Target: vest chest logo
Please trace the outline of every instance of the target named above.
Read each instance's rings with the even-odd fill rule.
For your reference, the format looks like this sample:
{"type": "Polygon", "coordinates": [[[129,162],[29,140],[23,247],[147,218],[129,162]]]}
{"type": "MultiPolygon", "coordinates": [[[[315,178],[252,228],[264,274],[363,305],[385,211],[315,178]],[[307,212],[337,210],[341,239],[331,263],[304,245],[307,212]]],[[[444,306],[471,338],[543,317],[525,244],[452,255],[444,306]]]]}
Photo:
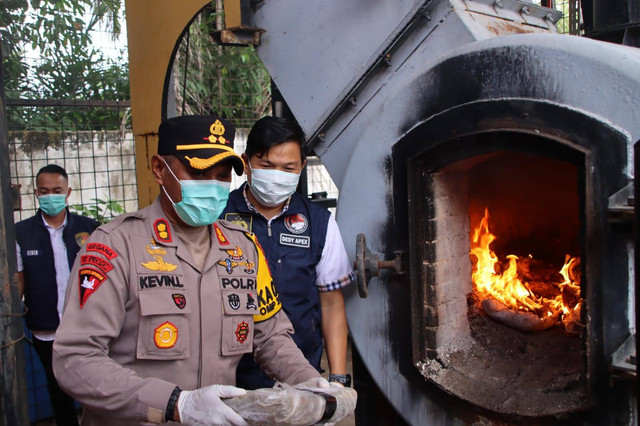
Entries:
{"type": "Polygon", "coordinates": [[[38,249],[34,250],[26,250],[26,256],[32,257],[33,256],[39,256],[40,254],[40,250],[36,250],[38,249]]]}
{"type": "Polygon", "coordinates": [[[296,234],[300,234],[304,232],[308,229],[308,224],[309,224],[308,220],[304,215],[299,213],[299,214],[288,215],[284,218],[284,222],[285,226],[289,232],[296,234]]]}
{"type": "Polygon", "coordinates": [[[246,341],[249,334],[249,325],[247,322],[243,321],[237,325],[237,328],[235,332],[236,337],[238,342],[243,343],[246,341]]]}
{"type": "Polygon", "coordinates": [[[162,256],[166,255],[166,250],[156,245],[156,241],[152,240],[149,245],[146,246],[146,250],[156,261],[142,262],[141,265],[146,268],[153,271],[168,272],[175,270],[178,266],[164,261],[162,256]]]}
{"type": "Polygon", "coordinates": [[[186,305],[186,298],[184,295],[180,294],[172,294],[172,298],[174,302],[179,309],[184,309],[186,305]]]}
{"type": "Polygon", "coordinates": [[[85,267],[79,269],[79,284],[80,308],[82,308],[88,299],[106,279],[106,275],[99,271],[92,268],[85,267]]]}
{"type": "Polygon", "coordinates": [[[248,232],[252,232],[252,222],[253,216],[249,214],[233,213],[225,213],[225,220],[241,226],[248,232]]]}
{"type": "Polygon", "coordinates": [[[74,238],[76,242],[80,247],[84,245],[87,241],[89,237],[89,233],[87,232],[82,232],[75,234],[74,238]]]}
{"type": "Polygon", "coordinates": [[[171,348],[176,344],[178,337],[178,331],[177,327],[168,321],[157,327],[154,331],[154,341],[157,347],[163,349],[171,348]]]}

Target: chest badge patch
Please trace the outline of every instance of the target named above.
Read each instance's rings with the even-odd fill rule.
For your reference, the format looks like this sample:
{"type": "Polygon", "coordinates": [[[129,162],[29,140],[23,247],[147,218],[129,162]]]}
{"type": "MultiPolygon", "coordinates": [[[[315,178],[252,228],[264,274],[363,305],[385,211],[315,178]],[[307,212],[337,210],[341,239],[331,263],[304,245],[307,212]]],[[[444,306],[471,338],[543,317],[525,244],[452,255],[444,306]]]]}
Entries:
{"type": "Polygon", "coordinates": [[[92,268],[85,267],[79,269],[79,286],[80,306],[81,310],[88,299],[106,279],[106,275],[99,271],[92,268]]]}
{"type": "Polygon", "coordinates": [[[308,225],[309,223],[307,218],[302,214],[292,214],[294,215],[289,215],[284,218],[284,223],[286,228],[292,233],[296,234],[300,234],[304,232],[308,229],[308,225]]]}
{"type": "Polygon", "coordinates": [[[172,242],[171,230],[167,221],[161,218],[156,220],[153,227],[156,238],[156,240],[164,242],[172,242]]]}
{"type": "Polygon", "coordinates": [[[156,245],[156,241],[152,240],[149,245],[146,246],[146,251],[156,260],[147,262],[142,262],[141,265],[146,268],[153,271],[169,272],[175,270],[178,266],[164,261],[162,256],[166,255],[166,251],[161,247],[156,245]]]}
{"type": "Polygon", "coordinates": [[[174,302],[179,309],[184,309],[186,305],[186,297],[182,294],[172,294],[172,298],[174,302]]]}
{"type": "Polygon", "coordinates": [[[233,293],[229,295],[227,295],[230,308],[234,310],[238,310],[240,307],[240,296],[237,294],[233,293]]]}
{"type": "Polygon", "coordinates": [[[154,341],[157,347],[163,349],[174,347],[178,338],[178,330],[176,326],[171,323],[167,321],[157,327],[154,331],[154,341]]]}
{"type": "Polygon", "coordinates": [[[236,337],[238,342],[243,343],[247,340],[249,333],[249,326],[247,322],[243,321],[237,325],[237,328],[235,332],[236,337]]]}
{"type": "Polygon", "coordinates": [[[217,240],[220,245],[229,245],[230,243],[222,231],[215,222],[214,224],[213,224],[217,240]]]}
{"type": "Polygon", "coordinates": [[[84,245],[87,241],[89,237],[89,233],[87,232],[82,232],[75,234],[74,238],[76,242],[80,247],[84,245]]]}
{"type": "Polygon", "coordinates": [[[242,249],[238,246],[236,246],[235,249],[227,249],[225,250],[231,260],[242,260],[243,258],[243,253],[242,249]]]}
{"type": "Polygon", "coordinates": [[[255,299],[250,295],[252,294],[247,294],[247,298],[246,309],[256,310],[257,312],[257,306],[255,303],[255,299]]]}

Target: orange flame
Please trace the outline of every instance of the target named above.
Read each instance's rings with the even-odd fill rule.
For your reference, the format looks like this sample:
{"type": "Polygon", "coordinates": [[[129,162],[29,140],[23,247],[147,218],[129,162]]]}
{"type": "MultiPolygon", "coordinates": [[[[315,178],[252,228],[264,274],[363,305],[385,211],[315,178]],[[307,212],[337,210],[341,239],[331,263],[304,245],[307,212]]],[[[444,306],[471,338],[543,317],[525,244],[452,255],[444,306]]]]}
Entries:
{"type": "Polygon", "coordinates": [[[579,262],[579,258],[567,256],[565,263],[560,272],[565,281],[558,283],[552,283],[557,289],[557,296],[551,298],[539,296],[534,293],[528,283],[521,280],[517,273],[518,257],[514,255],[508,255],[508,268],[501,273],[496,272],[495,267],[499,260],[495,253],[491,250],[490,246],[497,237],[489,231],[489,210],[485,208],[485,214],[479,225],[475,228],[470,251],[473,264],[472,283],[480,299],[491,298],[500,302],[511,309],[535,313],[541,318],[551,316],[556,317],[567,329],[570,323],[578,324],[580,317],[580,307],[581,303],[579,297],[569,297],[563,298],[563,292],[567,291],[574,295],[580,295],[580,285],[571,279],[569,272],[574,262],[579,262]],[[565,299],[574,302],[573,306],[565,306],[565,299]]]}

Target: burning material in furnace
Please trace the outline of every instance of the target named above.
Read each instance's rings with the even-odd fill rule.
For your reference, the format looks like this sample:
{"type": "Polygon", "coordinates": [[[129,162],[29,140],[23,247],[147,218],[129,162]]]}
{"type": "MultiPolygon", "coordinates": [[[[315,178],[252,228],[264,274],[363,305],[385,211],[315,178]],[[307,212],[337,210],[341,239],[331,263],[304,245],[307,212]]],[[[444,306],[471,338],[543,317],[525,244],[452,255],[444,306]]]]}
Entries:
{"type": "Polygon", "coordinates": [[[538,331],[560,324],[568,335],[577,335],[581,332],[580,314],[582,302],[580,296],[580,258],[567,255],[563,267],[558,271],[550,268],[548,264],[535,260],[532,256],[521,258],[512,254],[506,256],[507,267],[489,247],[497,237],[489,231],[489,213],[486,207],[484,217],[473,231],[470,255],[473,267],[472,273],[473,291],[474,297],[487,315],[512,327],[525,331],[538,331]]]}

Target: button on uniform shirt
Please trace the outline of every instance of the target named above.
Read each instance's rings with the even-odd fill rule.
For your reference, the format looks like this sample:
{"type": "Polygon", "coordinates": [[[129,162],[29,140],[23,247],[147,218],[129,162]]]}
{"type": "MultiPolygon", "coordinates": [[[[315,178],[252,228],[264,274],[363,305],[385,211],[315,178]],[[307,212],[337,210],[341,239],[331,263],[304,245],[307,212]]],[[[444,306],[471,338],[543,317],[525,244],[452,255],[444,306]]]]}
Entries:
{"type": "MultiPolygon", "coordinates": [[[[59,318],[61,318],[64,305],[64,300],[68,281],[70,274],[70,270],[67,258],[67,249],[63,239],[63,233],[64,229],[67,224],[67,218],[65,214],[65,221],[56,229],[48,223],[42,215],[43,222],[49,233],[54,257],[54,265],[56,273],[57,293],[58,297],[57,304],[57,310],[59,318]]],[[[43,341],[52,341],[55,337],[55,332],[42,332],[37,330],[32,332],[34,336],[43,341]]],[[[16,242],[17,260],[17,271],[21,273],[24,269],[20,247],[16,242]]]]}

